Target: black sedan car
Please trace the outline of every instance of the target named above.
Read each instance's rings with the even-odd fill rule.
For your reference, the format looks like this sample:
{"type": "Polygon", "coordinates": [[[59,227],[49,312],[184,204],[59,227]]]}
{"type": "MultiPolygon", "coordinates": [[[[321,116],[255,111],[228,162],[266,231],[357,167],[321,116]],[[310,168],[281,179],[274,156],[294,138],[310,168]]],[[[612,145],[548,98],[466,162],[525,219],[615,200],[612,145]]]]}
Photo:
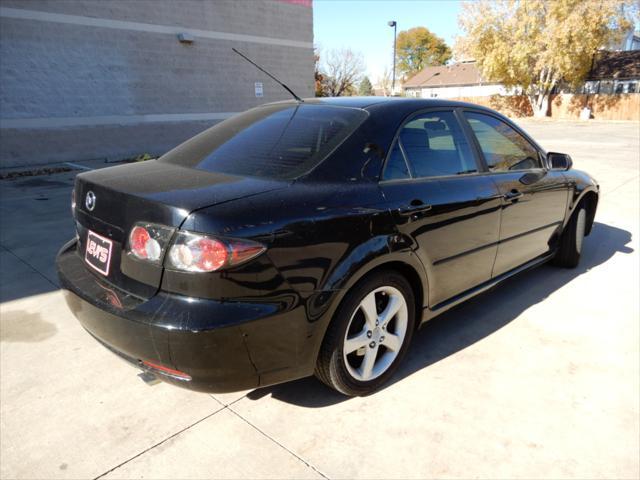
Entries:
{"type": "Polygon", "coordinates": [[[321,381],[347,395],[368,394],[386,382],[405,356],[415,329],[429,319],[531,267],[550,260],[562,267],[575,267],[594,220],[600,187],[589,175],[573,169],[569,155],[545,152],[533,139],[505,117],[489,109],[453,101],[391,98],[331,98],[273,103],[255,108],[215,125],[156,160],[86,172],[77,176],[72,204],[78,234],[59,253],[56,264],[69,307],[89,333],[110,350],[165,381],[201,391],[223,392],[269,385],[315,374],[321,381]]]}

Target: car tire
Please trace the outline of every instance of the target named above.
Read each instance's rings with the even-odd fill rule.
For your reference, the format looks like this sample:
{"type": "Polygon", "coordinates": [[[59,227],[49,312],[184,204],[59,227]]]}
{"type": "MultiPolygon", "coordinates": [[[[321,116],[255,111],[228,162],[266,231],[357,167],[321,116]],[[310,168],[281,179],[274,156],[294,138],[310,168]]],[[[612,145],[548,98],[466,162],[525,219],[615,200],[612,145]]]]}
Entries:
{"type": "Polygon", "coordinates": [[[372,274],[359,282],[347,293],[328,328],[318,357],[315,374],[323,383],[345,395],[352,396],[362,396],[373,392],[389,380],[403,359],[410,344],[415,327],[415,299],[412,288],[405,277],[394,271],[381,271],[372,274]]]}
{"type": "Polygon", "coordinates": [[[575,268],[579,263],[583,246],[586,227],[587,212],[583,202],[577,207],[560,238],[558,250],[554,258],[553,263],[558,266],[566,268],[575,268]]]}

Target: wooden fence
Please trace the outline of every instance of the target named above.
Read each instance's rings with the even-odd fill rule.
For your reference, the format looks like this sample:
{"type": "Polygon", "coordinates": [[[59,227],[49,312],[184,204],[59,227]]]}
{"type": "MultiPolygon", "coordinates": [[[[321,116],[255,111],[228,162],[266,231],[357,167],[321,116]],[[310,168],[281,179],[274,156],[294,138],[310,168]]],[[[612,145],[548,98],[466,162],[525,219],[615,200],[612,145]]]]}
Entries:
{"type": "Polygon", "coordinates": [[[568,119],[574,119],[579,118],[580,112],[587,105],[591,110],[591,118],[598,120],[640,120],[640,94],[636,93],[630,94],[619,94],[615,95],[599,94],[588,95],[580,94],[560,94],[555,96],[551,103],[551,118],[568,119]]]}
{"type": "MultiPolygon", "coordinates": [[[[640,120],[640,93],[610,95],[606,94],[583,95],[579,94],[560,94],[552,96],[550,107],[550,117],[557,119],[579,119],[581,110],[587,105],[591,110],[591,118],[597,120],[640,120]]],[[[527,97],[517,95],[511,96],[495,96],[457,98],[457,100],[473,103],[489,107],[511,117],[525,117],[532,116],[532,110],[527,97]]]]}

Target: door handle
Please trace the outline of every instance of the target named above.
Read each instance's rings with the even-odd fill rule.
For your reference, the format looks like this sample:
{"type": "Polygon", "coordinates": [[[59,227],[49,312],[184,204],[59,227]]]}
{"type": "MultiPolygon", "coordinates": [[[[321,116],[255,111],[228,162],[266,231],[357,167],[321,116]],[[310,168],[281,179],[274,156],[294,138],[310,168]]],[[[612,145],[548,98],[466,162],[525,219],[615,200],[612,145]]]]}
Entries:
{"type": "Polygon", "coordinates": [[[398,213],[403,216],[410,216],[421,213],[426,212],[432,209],[431,205],[424,204],[421,200],[415,199],[407,206],[401,207],[398,209],[398,213]]]}
{"type": "Polygon", "coordinates": [[[503,197],[506,201],[511,202],[515,202],[517,201],[525,195],[520,191],[516,189],[512,189],[511,191],[503,195],[503,197]]]}

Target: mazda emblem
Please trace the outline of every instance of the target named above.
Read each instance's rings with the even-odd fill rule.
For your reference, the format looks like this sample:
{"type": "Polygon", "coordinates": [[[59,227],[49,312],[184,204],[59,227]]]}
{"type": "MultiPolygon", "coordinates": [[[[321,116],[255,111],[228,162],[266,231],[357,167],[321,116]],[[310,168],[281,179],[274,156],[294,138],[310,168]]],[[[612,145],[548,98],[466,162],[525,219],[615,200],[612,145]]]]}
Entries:
{"type": "Polygon", "coordinates": [[[85,201],[85,205],[87,209],[87,210],[92,211],[94,210],[96,203],[96,196],[93,191],[89,191],[86,195],[85,201]]]}

